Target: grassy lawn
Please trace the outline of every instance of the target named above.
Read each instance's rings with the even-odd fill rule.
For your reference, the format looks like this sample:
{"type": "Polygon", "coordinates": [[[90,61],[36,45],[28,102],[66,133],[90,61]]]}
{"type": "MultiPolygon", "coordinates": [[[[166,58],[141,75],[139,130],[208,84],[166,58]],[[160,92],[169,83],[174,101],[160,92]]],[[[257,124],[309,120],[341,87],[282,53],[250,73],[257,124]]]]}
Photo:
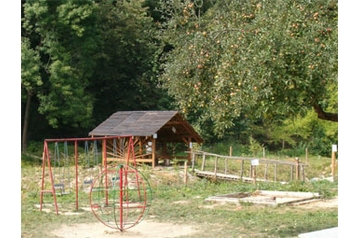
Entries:
{"type": "MultiPolygon", "coordinates": [[[[325,180],[313,182],[293,182],[285,184],[277,183],[259,183],[255,184],[236,181],[212,181],[205,179],[200,179],[191,174],[186,185],[183,181],[183,169],[178,166],[153,170],[144,166],[138,168],[146,177],[151,185],[152,197],[151,206],[146,218],[158,222],[192,225],[199,228],[200,232],[188,237],[206,237],[210,238],[225,237],[297,237],[298,234],[338,226],[338,207],[321,208],[283,205],[276,207],[254,205],[249,203],[240,205],[227,203],[221,204],[205,201],[209,196],[239,192],[253,192],[257,190],[266,190],[312,192],[319,192],[326,200],[338,195],[338,181],[330,182],[325,180]]],[[[51,236],[50,231],[59,227],[64,224],[68,225],[73,224],[99,222],[88,208],[89,204],[88,194],[82,191],[79,195],[79,210],[75,211],[75,199],[74,194],[57,196],[60,211],[76,212],[78,215],[56,215],[52,206],[44,206],[44,210],[48,209],[52,212],[40,212],[38,206],[40,198],[41,174],[41,165],[23,164],[21,172],[22,181],[21,188],[21,231],[22,237],[50,238],[56,236],[51,236]]],[[[327,168],[321,163],[311,160],[308,173],[317,177],[327,168]]],[[[44,202],[51,204],[53,200],[52,195],[45,195],[44,202]]]]}

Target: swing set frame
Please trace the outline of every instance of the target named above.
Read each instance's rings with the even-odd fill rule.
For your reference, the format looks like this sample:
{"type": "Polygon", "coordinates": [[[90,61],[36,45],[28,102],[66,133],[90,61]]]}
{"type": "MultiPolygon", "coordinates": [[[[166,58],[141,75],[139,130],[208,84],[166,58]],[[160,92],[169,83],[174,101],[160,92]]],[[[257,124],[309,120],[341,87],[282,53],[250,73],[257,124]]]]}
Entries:
{"type": "MultiPolygon", "coordinates": [[[[49,148],[49,143],[54,143],[63,142],[65,143],[70,142],[74,142],[74,154],[75,176],[75,202],[76,210],[78,210],[79,204],[79,164],[79,155],[78,150],[79,142],[98,141],[102,141],[102,171],[106,171],[108,169],[107,156],[108,152],[107,147],[108,142],[112,140],[128,139],[129,142],[127,146],[128,147],[127,156],[125,163],[127,166],[130,165],[136,167],[135,153],[134,151],[133,136],[107,136],[103,137],[77,138],[55,139],[44,139],[44,147],[42,161],[42,177],[40,195],[40,211],[42,211],[43,203],[43,195],[46,193],[51,193],[53,197],[54,205],[56,214],[59,214],[56,189],[59,189],[59,186],[62,186],[62,192],[64,188],[64,184],[55,184],[55,180],[53,174],[53,169],[51,165],[51,156],[49,148]],[[50,189],[45,189],[45,177],[49,177],[51,186],[50,189]],[[48,174],[47,176],[46,170],[48,170],[48,174]]],[[[114,151],[111,152],[114,153],[114,151]]]]}

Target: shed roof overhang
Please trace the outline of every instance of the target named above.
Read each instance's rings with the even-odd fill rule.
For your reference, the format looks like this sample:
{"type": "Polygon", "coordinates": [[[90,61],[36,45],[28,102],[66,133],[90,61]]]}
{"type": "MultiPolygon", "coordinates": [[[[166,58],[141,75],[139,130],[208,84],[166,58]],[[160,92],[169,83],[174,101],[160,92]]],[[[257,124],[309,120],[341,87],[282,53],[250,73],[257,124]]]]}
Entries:
{"type": "Polygon", "coordinates": [[[122,136],[129,135],[141,137],[150,137],[156,134],[158,141],[167,142],[195,142],[200,144],[204,141],[200,136],[189,123],[189,122],[182,117],[177,111],[120,111],[113,114],[89,133],[90,136],[122,136]]]}

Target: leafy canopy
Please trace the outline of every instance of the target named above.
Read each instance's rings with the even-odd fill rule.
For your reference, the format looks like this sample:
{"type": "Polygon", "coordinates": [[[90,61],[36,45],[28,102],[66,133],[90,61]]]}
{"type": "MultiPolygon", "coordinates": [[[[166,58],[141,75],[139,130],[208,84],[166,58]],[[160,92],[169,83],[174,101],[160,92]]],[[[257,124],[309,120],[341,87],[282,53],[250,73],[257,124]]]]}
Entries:
{"type": "Polygon", "coordinates": [[[197,1],[162,1],[163,16],[168,16],[162,25],[163,30],[160,38],[172,48],[163,56],[163,73],[160,78],[163,85],[176,100],[179,108],[186,114],[199,116],[201,123],[213,121],[216,134],[222,135],[224,131],[234,125],[233,121],[241,116],[270,119],[292,117],[305,113],[313,107],[321,119],[338,121],[338,103],[334,100],[330,100],[332,94],[336,95],[337,89],[338,54],[338,33],[337,24],[338,18],[337,1],[276,0],[272,1],[224,1],[207,2],[197,1]],[[326,113],[328,108],[333,113],[326,113]]]}

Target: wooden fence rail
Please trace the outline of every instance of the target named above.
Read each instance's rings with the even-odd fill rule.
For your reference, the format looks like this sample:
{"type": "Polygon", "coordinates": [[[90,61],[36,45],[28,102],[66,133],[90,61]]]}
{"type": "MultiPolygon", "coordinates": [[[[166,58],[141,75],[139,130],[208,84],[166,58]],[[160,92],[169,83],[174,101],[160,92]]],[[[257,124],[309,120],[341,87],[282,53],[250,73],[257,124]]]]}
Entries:
{"type": "Polygon", "coordinates": [[[280,181],[284,182],[296,180],[305,181],[305,168],[307,164],[299,162],[299,158],[295,158],[290,161],[276,160],[261,158],[253,158],[237,156],[232,156],[220,155],[203,151],[191,151],[192,160],[192,169],[198,177],[211,177],[216,179],[235,180],[254,181],[252,182],[261,181],[280,181]],[[201,168],[199,170],[195,167],[201,168]]]}

